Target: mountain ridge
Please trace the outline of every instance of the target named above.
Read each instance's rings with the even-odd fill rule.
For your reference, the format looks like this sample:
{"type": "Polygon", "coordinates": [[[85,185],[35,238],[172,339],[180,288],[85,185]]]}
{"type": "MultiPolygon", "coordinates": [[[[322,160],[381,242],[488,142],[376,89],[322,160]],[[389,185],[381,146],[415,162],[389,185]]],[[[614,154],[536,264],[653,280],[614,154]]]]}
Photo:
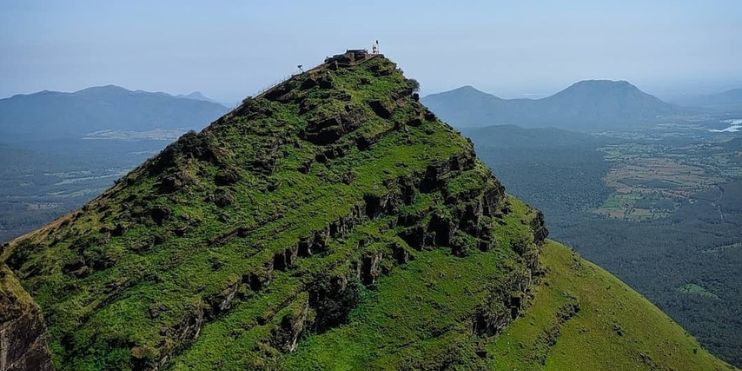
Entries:
{"type": "MultiPolygon", "coordinates": [[[[201,353],[201,344],[230,339],[219,331],[222,316],[251,328],[234,345],[258,336],[234,364],[252,367],[275,362],[280,354],[292,351],[304,329],[315,332],[342,322],[363,286],[372,287],[381,274],[414,257],[426,255],[428,247],[455,257],[492,249],[492,216],[505,206],[501,186],[475,158],[470,144],[417,103],[413,85],[386,58],[354,52],[328,59],[322,68],[294,77],[243,104],[199,133],[187,134],[78,211],[6,245],[2,255],[49,317],[50,346],[57,367],[78,369],[117,368],[155,368],[170,364],[200,368],[224,358],[201,353]],[[270,314],[258,321],[250,311],[264,307],[270,314]],[[312,266],[331,263],[326,275],[312,266]],[[181,251],[188,251],[189,258],[179,264],[181,251]],[[73,243],[53,243],[56,238],[73,243]],[[158,279],[149,278],[156,268],[158,279]]],[[[491,271],[494,276],[506,275],[517,284],[512,290],[523,291],[535,257],[536,242],[523,242],[520,252],[513,256],[513,268],[491,271]]],[[[467,318],[480,310],[475,306],[484,295],[462,307],[467,318]]],[[[528,212],[535,231],[544,228],[535,212],[528,212]]],[[[494,319],[481,319],[482,332],[495,325],[494,319]]],[[[523,305],[521,300],[508,305],[507,314],[523,305]]],[[[498,281],[482,283],[482,290],[498,281]]]]}
{"type": "Polygon", "coordinates": [[[5,141],[62,139],[66,138],[79,138],[89,133],[102,130],[125,131],[145,131],[157,129],[175,129],[183,131],[191,129],[200,129],[204,122],[212,121],[227,111],[226,107],[217,103],[174,96],[159,92],[132,91],[115,85],[107,85],[86,88],[73,92],[42,91],[37,93],[16,95],[8,98],[0,99],[0,133],[5,141]]]}
{"type": "Polygon", "coordinates": [[[424,97],[423,102],[444,119],[459,127],[471,127],[509,124],[530,127],[555,127],[574,130],[590,131],[631,127],[643,124],[656,122],[664,117],[677,113],[678,108],[642,91],[627,81],[599,80],[584,80],[575,83],[564,89],[550,96],[538,99],[503,99],[468,86],[424,97]]]}
{"type": "MultiPolygon", "coordinates": [[[[33,342],[47,342],[54,366],[59,369],[289,369],[322,368],[322,362],[302,363],[303,351],[328,338],[334,346],[320,348],[329,353],[327,368],[346,365],[426,369],[497,366],[501,356],[490,348],[501,333],[530,307],[533,289],[548,273],[538,262],[548,235],[541,212],[506,194],[502,185],[474,154],[473,144],[419,103],[415,81],[406,79],[395,64],[381,55],[352,50],[326,59],[320,66],[294,76],[244,103],[199,132],[187,133],[156,156],[120,179],[112,188],[74,212],[2,246],[0,257],[6,277],[16,277],[44,314],[46,329],[33,342]],[[354,340],[342,347],[332,341],[338,331],[354,340]]],[[[687,365],[720,364],[701,349],[696,360],[685,347],[676,356],[687,365]]],[[[650,358],[666,367],[676,358],[666,358],[649,349],[650,358]]],[[[637,351],[622,359],[635,366],[643,363],[637,351]]],[[[26,328],[17,325],[2,334],[18,337],[26,328]]],[[[2,298],[21,296],[1,289],[2,298]]]]}
{"type": "Polygon", "coordinates": [[[729,111],[740,113],[742,110],[742,88],[736,88],[723,91],[718,93],[695,96],[691,96],[677,99],[673,102],[687,106],[704,108],[709,110],[722,112],[729,111]]]}
{"type": "Polygon", "coordinates": [[[202,93],[199,91],[195,91],[187,94],[179,94],[175,97],[204,101],[220,104],[224,106],[229,106],[216,100],[206,96],[202,93]]]}

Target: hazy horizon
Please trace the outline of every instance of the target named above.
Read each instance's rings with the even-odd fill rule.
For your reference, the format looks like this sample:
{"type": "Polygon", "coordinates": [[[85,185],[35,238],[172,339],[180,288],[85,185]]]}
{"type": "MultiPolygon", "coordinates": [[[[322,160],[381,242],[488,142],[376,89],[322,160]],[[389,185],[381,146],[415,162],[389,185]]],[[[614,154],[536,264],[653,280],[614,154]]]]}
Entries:
{"type": "Polygon", "coordinates": [[[469,85],[504,98],[544,97],[584,79],[626,80],[648,92],[664,98],[686,94],[707,94],[742,86],[742,1],[659,1],[648,3],[639,1],[603,2],[575,1],[565,5],[555,1],[540,2],[538,8],[516,3],[473,1],[462,4],[414,1],[399,4],[389,1],[369,3],[352,0],[342,5],[317,2],[311,4],[281,1],[267,3],[226,1],[214,6],[191,1],[150,3],[145,2],[103,3],[88,1],[29,2],[12,0],[0,4],[0,44],[4,57],[0,59],[0,98],[43,90],[74,91],[93,86],[113,84],[133,90],[161,91],[176,95],[199,91],[211,98],[228,103],[238,101],[296,71],[299,63],[307,67],[320,63],[325,56],[353,48],[369,47],[374,39],[380,40],[382,52],[398,63],[408,75],[420,81],[424,95],[469,85]]]}

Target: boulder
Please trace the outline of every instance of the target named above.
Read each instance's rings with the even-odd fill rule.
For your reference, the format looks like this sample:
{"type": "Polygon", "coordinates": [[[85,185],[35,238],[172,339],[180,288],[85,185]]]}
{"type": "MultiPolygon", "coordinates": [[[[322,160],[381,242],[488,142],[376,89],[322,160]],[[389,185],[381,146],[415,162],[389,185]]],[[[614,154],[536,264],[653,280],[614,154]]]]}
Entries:
{"type": "Polygon", "coordinates": [[[389,119],[392,115],[394,108],[393,104],[389,102],[382,100],[372,100],[368,102],[369,107],[379,116],[384,119],[389,119]]]}
{"type": "Polygon", "coordinates": [[[278,327],[273,330],[271,341],[272,345],[281,351],[287,353],[292,352],[296,349],[299,337],[305,328],[309,306],[308,302],[304,301],[300,303],[295,303],[289,308],[289,312],[283,316],[278,327]]]}
{"type": "Polygon", "coordinates": [[[360,278],[364,285],[369,286],[375,284],[376,280],[381,274],[380,263],[383,257],[383,252],[376,252],[374,253],[368,253],[363,256],[362,259],[359,272],[360,278]]]}
{"type": "Polygon", "coordinates": [[[356,129],[361,125],[361,121],[363,117],[363,112],[357,108],[350,105],[346,105],[343,111],[333,113],[329,115],[325,114],[309,119],[306,129],[301,134],[302,138],[316,145],[326,145],[334,143],[348,133],[356,129]]]}
{"type": "Polygon", "coordinates": [[[361,286],[356,277],[340,276],[322,273],[308,285],[309,299],[309,304],[316,314],[312,327],[316,331],[320,332],[337,325],[346,321],[348,313],[357,305],[360,300],[360,294],[361,286]]]}

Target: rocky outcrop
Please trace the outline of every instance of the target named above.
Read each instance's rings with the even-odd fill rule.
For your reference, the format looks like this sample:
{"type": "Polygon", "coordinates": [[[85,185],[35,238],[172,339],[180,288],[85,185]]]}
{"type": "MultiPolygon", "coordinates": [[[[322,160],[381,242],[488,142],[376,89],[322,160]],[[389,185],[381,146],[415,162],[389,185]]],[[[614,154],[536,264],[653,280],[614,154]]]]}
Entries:
{"type": "Polygon", "coordinates": [[[46,327],[40,310],[20,285],[10,270],[3,265],[0,269],[0,371],[47,370],[52,370],[51,358],[47,345],[46,327]]]}
{"type": "Polygon", "coordinates": [[[288,309],[288,313],[284,314],[280,321],[280,325],[273,330],[271,341],[272,345],[283,352],[293,352],[296,348],[299,337],[305,329],[309,307],[309,302],[304,297],[291,305],[288,309]]]}
{"type": "Polygon", "coordinates": [[[383,257],[383,252],[377,252],[375,253],[369,253],[364,255],[361,262],[359,275],[364,285],[373,285],[381,274],[380,263],[383,257]]]}
{"type": "MultiPolygon", "coordinates": [[[[478,309],[472,319],[472,331],[475,335],[489,337],[499,334],[503,328],[520,315],[525,308],[531,295],[530,290],[534,276],[538,277],[543,273],[539,266],[539,255],[548,232],[544,224],[543,215],[540,211],[536,210],[531,217],[529,223],[531,231],[530,235],[523,235],[511,242],[511,247],[522,260],[525,269],[515,270],[491,289],[488,298],[478,309]]],[[[500,209],[507,209],[507,205],[501,205],[497,208],[486,206],[491,208],[488,214],[498,214],[500,209]]],[[[502,202],[493,197],[488,200],[491,196],[484,196],[485,203],[499,204],[502,202]]],[[[480,249],[484,246],[488,247],[492,242],[485,239],[480,239],[480,249]]]]}
{"type": "Polygon", "coordinates": [[[391,118],[394,108],[393,104],[387,101],[378,99],[380,100],[373,100],[368,103],[371,109],[379,116],[384,119],[388,119],[391,118]]]}
{"type": "Polygon", "coordinates": [[[323,113],[310,120],[305,130],[301,135],[305,139],[313,144],[322,145],[327,145],[335,142],[348,133],[358,128],[363,118],[363,111],[358,108],[348,104],[339,110],[334,110],[331,114],[323,113]]]}
{"type": "Polygon", "coordinates": [[[472,333],[479,336],[494,336],[501,332],[503,328],[518,316],[524,308],[530,287],[531,279],[531,272],[527,270],[518,270],[512,272],[504,279],[492,286],[485,302],[479,306],[472,319],[472,333]]]}
{"type": "MultiPolygon", "coordinates": [[[[413,97],[417,84],[404,78],[395,64],[379,56],[351,52],[328,59],[326,64],[297,75],[243,104],[198,134],[190,132],[71,217],[30,237],[13,242],[8,264],[48,314],[51,339],[58,367],[93,363],[112,368],[155,369],[169,367],[187,354],[211,357],[223,350],[195,351],[204,344],[246,344],[228,357],[266,361],[263,366],[296,349],[303,334],[319,333],[344,324],[367,292],[381,289],[384,278],[434,255],[462,261],[484,254],[510,254],[515,277],[493,293],[477,313],[472,302],[459,319],[474,317],[475,334],[497,333],[522,308],[532,269],[537,267],[537,246],[546,234],[542,221],[531,222],[536,235],[517,240],[507,235],[501,244],[494,238],[508,213],[505,193],[501,185],[475,157],[472,144],[438,120],[413,97]]],[[[444,272],[425,272],[437,278],[444,272]]],[[[489,289],[489,281],[478,291],[489,289]]]]}
{"type": "Polygon", "coordinates": [[[561,328],[572,318],[579,313],[580,309],[579,305],[574,297],[568,297],[568,302],[564,304],[558,309],[554,323],[549,327],[542,330],[533,346],[532,354],[538,363],[542,365],[545,365],[551,350],[557,342],[561,332],[561,328]]]}
{"type": "Polygon", "coordinates": [[[348,67],[374,57],[377,55],[370,54],[365,50],[358,50],[349,50],[342,54],[338,54],[331,57],[326,58],[324,62],[330,69],[337,69],[341,67],[348,67]]]}
{"type": "Polygon", "coordinates": [[[265,264],[257,270],[244,276],[243,281],[254,291],[259,291],[268,286],[272,280],[273,268],[274,270],[273,261],[265,264]]]}
{"type": "Polygon", "coordinates": [[[532,219],[531,223],[531,227],[533,231],[534,235],[534,242],[539,245],[543,243],[548,236],[549,232],[545,225],[544,216],[541,211],[537,211],[536,217],[532,219]]]}
{"type": "Polygon", "coordinates": [[[361,286],[357,279],[353,276],[347,275],[334,275],[325,273],[318,276],[307,288],[309,295],[309,305],[316,314],[312,326],[314,331],[320,332],[344,322],[348,313],[356,306],[360,299],[360,292],[361,286]]]}

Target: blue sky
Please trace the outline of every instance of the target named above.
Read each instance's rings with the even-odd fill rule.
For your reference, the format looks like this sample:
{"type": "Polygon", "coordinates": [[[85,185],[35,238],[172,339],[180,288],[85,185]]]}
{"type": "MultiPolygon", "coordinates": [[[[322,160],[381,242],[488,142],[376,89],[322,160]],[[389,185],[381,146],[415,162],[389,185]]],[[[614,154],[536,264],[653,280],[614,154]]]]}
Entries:
{"type": "Polygon", "coordinates": [[[694,92],[702,93],[742,86],[742,0],[566,1],[321,1],[75,1],[3,0],[0,4],[0,97],[46,89],[70,91],[96,85],[115,84],[132,89],[186,93],[197,90],[222,101],[236,101],[294,72],[298,63],[308,66],[321,62],[325,56],[351,48],[367,47],[378,38],[383,52],[403,68],[408,76],[420,80],[424,94],[469,84],[504,97],[523,97],[548,95],[578,80],[595,78],[624,79],[661,96],[694,92]]]}

